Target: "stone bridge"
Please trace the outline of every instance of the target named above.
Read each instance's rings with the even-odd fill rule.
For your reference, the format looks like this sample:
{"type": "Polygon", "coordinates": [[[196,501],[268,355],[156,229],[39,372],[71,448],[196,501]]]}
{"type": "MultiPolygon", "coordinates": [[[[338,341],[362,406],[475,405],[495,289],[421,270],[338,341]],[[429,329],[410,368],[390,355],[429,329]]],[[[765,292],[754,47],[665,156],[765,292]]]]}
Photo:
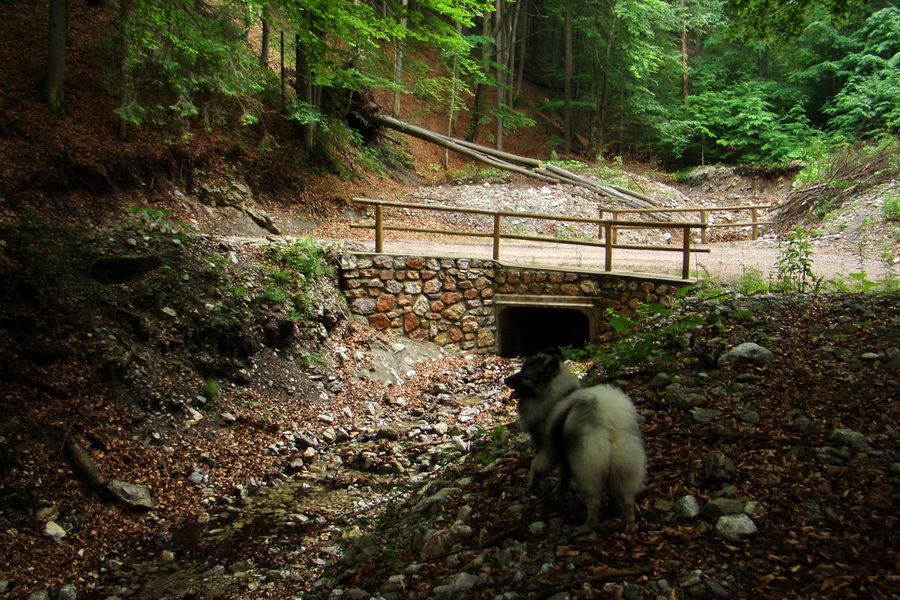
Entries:
{"type": "Polygon", "coordinates": [[[579,346],[595,341],[609,326],[607,308],[629,316],[644,302],[671,305],[678,290],[694,281],[661,275],[531,267],[506,265],[499,261],[374,253],[346,253],[340,257],[340,282],[354,318],[401,338],[432,342],[444,347],[467,351],[498,353],[503,356],[523,355],[552,347],[579,346]]]}

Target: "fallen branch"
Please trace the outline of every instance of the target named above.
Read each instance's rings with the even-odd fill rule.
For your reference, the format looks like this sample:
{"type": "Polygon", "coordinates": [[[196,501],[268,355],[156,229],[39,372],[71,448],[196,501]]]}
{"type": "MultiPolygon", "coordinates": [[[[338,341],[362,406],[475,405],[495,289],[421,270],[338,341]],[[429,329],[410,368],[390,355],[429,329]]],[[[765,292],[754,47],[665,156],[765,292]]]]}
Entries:
{"type": "Polygon", "coordinates": [[[65,443],[65,452],[69,459],[77,474],[90,485],[108,492],[108,481],[104,475],[100,472],[99,468],[85,448],[76,440],[72,436],[67,436],[65,443]]]}
{"type": "MultiPolygon", "coordinates": [[[[538,179],[547,183],[572,185],[584,188],[602,196],[609,198],[632,208],[656,208],[660,204],[645,195],[617,186],[604,185],[571,172],[555,165],[490,148],[427,130],[386,115],[370,114],[364,117],[374,123],[432,143],[482,162],[496,168],[538,179]]],[[[659,213],[650,213],[658,221],[670,221],[669,216],[659,213]]]]}
{"type": "Polygon", "coordinates": [[[651,575],[654,571],[649,567],[645,567],[638,569],[611,569],[585,579],[553,587],[545,590],[540,594],[534,597],[537,600],[542,600],[553,596],[557,593],[575,590],[579,590],[584,585],[592,585],[606,583],[607,581],[628,578],[632,578],[644,575],[651,575]]]}
{"type": "Polygon", "coordinates": [[[67,435],[64,444],[64,452],[69,459],[77,475],[81,477],[89,485],[110,496],[131,510],[147,510],[153,507],[149,491],[145,486],[131,484],[118,480],[110,481],[103,475],[98,466],[89,453],[76,439],[67,435]]]}

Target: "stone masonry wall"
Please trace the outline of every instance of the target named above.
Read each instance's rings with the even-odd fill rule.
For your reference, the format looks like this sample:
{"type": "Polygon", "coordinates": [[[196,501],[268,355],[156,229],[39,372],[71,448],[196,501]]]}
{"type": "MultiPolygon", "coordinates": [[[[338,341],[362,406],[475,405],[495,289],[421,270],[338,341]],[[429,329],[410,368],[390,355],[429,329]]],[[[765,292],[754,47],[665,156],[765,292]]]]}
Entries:
{"type": "Polygon", "coordinates": [[[490,260],[356,253],[346,253],[340,259],[342,290],[348,299],[352,316],[379,330],[388,330],[394,335],[420,341],[430,341],[449,348],[472,351],[495,351],[497,341],[495,303],[496,295],[575,297],[594,297],[599,309],[612,308],[623,314],[630,314],[643,303],[656,302],[670,304],[681,282],[608,273],[563,271],[543,268],[512,267],[490,260]]]}

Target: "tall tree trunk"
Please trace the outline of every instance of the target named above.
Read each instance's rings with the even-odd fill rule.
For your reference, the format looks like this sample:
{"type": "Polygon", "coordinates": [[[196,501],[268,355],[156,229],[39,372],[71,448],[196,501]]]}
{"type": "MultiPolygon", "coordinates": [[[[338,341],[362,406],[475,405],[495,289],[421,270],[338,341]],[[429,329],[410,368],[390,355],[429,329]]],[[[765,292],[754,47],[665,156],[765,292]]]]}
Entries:
{"type": "MultiPolygon", "coordinates": [[[[315,89],[313,82],[312,66],[307,56],[307,49],[304,45],[300,36],[296,34],[295,38],[296,66],[296,92],[298,101],[305,105],[306,109],[311,111],[317,108],[315,89]]],[[[301,124],[302,137],[305,149],[310,153],[314,148],[316,125],[316,121],[312,118],[309,122],[301,124]]]]}
{"type": "Polygon", "coordinates": [[[573,127],[572,90],[573,62],[573,45],[572,0],[565,0],[564,29],[563,33],[564,53],[564,97],[563,120],[563,155],[570,155],[571,147],[573,127]]]}
{"type": "MultiPolygon", "coordinates": [[[[688,33],[686,24],[682,26],[681,35],[681,50],[682,72],[682,98],[686,101],[689,95],[689,81],[688,68],[689,64],[688,59],[688,33]]],[[[686,5],[685,0],[682,0],[681,5],[683,9],[686,5]]]]}
{"type": "MultiPolygon", "coordinates": [[[[476,84],[476,86],[470,120],[464,139],[473,143],[477,138],[478,132],[482,115],[487,90],[487,86],[483,81],[476,84]]],[[[489,53],[489,49],[486,44],[482,43],[481,50],[481,63],[483,68],[487,68],[489,53]]],[[[490,20],[486,14],[482,19],[482,36],[486,38],[490,35],[490,20]]]]}
{"type": "MultiPolygon", "coordinates": [[[[134,104],[137,100],[133,82],[127,67],[128,54],[129,50],[127,36],[127,29],[133,10],[133,0],[121,0],[118,28],[120,40],[119,53],[119,67],[122,77],[120,97],[120,108],[127,108],[134,104]]],[[[117,125],[117,139],[124,142],[128,136],[128,121],[120,116],[117,125]]]]}
{"type": "MultiPolygon", "coordinates": [[[[402,84],[403,66],[405,54],[405,40],[401,38],[397,38],[394,42],[394,70],[393,83],[399,88],[394,90],[392,114],[399,119],[401,107],[401,90],[402,84]]],[[[402,13],[399,22],[404,31],[407,28],[408,24],[407,12],[409,0],[401,0],[401,7],[402,13]]]]}
{"type": "Polygon", "coordinates": [[[268,21],[260,14],[261,20],[261,43],[259,61],[261,67],[267,68],[269,59],[270,39],[270,26],[268,21]]]}
{"type": "Polygon", "coordinates": [[[494,54],[496,89],[496,100],[497,110],[496,114],[495,147],[499,150],[503,150],[504,136],[504,106],[506,102],[506,79],[504,65],[504,60],[506,49],[506,34],[505,25],[506,15],[504,11],[504,0],[495,0],[494,20],[495,24],[495,50],[494,54]]]}
{"type": "Polygon", "coordinates": [[[49,0],[48,49],[47,67],[42,90],[43,97],[50,110],[54,112],[61,112],[64,106],[65,68],[68,16],[68,0],[49,0]]]}
{"type": "Polygon", "coordinates": [[[609,76],[610,62],[615,36],[616,17],[614,17],[609,30],[605,53],[605,60],[602,69],[601,93],[598,120],[597,152],[598,156],[602,156],[606,142],[609,90],[609,76]]]}
{"type": "Polygon", "coordinates": [[[768,47],[765,45],[761,45],[758,50],[758,74],[759,78],[764,79],[768,77],[768,47]]]}
{"type": "Polygon", "coordinates": [[[512,104],[515,107],[522,88],[524,77],[524,68],[527,57],[528,19],[528,0],[520,0],[516,2],[517,18],[517,23],[514,42],[517,48],[514,59],[511,59],[510,66],[511,71],[516,73],[516,79],[513,87],[512,104]]]}
{"type": "Polygon", "coordinates": [[[283,111],[286,107],[286,80],[285,57],[285,34],[284,30],[280,30],[280,85],[281,105],[283,111]]]}
{"type": "MultiPolygon", "coordinates": [[[[451,92],[447,130],[448,136],[456,137],[457,133],[459,106],[459,85],[460,65],[459,56],[454,54],[452,61],[452,73],[451,92]]],[[[443,166],[445,170],[449,170],[449,149],[444,149],[443,166]]],[[[460,36],[462,32],[462,23],[456,22],[456,36],[460,36]]]]}

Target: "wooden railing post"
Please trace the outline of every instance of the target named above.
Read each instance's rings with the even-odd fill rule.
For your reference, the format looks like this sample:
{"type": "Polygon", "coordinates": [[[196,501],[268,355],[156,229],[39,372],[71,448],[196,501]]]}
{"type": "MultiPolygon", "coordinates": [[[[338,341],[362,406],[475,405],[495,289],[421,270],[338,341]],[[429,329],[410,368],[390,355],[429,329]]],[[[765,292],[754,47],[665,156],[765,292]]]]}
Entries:
{"type": "MultiPolygon", "coordinates": [[[[700,220],[701,224],[706,225],[708,222],[707,211],[701,208],[700,213],[700,220]]],[[[701,229],[701,243],[706,245],[707,241],[707,228],[705,227],[701,229]]]]}
{"type": "Polygon", "coordinates": [[[609,221],[603,224],[605,231],[605,261],[604,270],[608,272],[612,270],[612,264],[613,242],[614,230],[611,222],[609,221]]]}
{"type": "Polygon", "coordinates": [[[383,253],[383,208],[380,204],[376,204],[375,221],[375,253],[383,253]]]}
{"type": "Polygon", "coordinates": [[[690,246],[691,242],[690,237],[691,229],[689,226],[685,226],[683,230],[683,254],[682,277],[685,280],[689,279],[690,269],[690,246]]]}
{"type": "MultiPolygon", "coordinates": [[[[600,223],[598,225],[598,240],[604,240],[604,224],[600,223]]],[[[602,220],[605,212],[603,208],[599,206],[599,219],[602,220]]]]}
{"type": "Polygon", "coordinates": [[[758,237],[758,208],[751,208],[751,239],[755,241],[758,237]]]}
{"type": "MultiPolygon", "coordinates": [[[[609,236],[611,235],[613,245],[618,242],[617,237],[618,230],[614,227],[607,230],[609,236]]],[[[613,210],[612,215],[612,220],[617,222],[619,213],[613,210]]],[[[611,252],[611,249],[608,251],[611,252]]]]}
{"type": "Polygon", "coordinates": [[[495,213],[494,216],[493,245],[493,260],[498,261],[500,260],[500,248],[501,218],[499,213],[495,213]]]}

